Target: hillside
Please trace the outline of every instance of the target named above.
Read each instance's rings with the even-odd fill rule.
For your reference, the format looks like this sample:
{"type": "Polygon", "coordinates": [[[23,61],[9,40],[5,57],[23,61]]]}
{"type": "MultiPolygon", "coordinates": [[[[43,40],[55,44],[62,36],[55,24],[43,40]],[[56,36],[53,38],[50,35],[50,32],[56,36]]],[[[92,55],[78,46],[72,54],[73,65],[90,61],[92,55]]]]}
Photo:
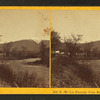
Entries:
{"type": "MultiPolygon", "coordinates": [[[[93,41],[92,44],[93,42],[93,47],[91,48],[98,48],[96,49],[100,50],[100,41],[93,41]]],[[[57,49],[63,50],[67,47],[66,46],[64,43],[60,43],[60,46],[59,44],[57,49]]],[[[78,45],[82,48],[84,48],[85,43],[79,43],[78,45]]]]}
{"type": "Polygon", "coordinates": [[[30,51],[32,51],[36,53],[39,52],[39,44],[32,40],[19,40],[21,41],[17,41],[13,42],[13,44],[11,50],[15,48],[17,48],[17,50],[27,49],[25,50],[30,51]]]}
{"type": "MultiPolygon", "coordinates": [[[[12,42],[12,45],[11,50],[15,49],[15,47],[18,51],[22,51],[20,50],[24,49],[28,51],[30,51],[36,53],[40,52],[40,47],[41,43],[42,42],[38,43],[33,40],[18,40],[20,41],[16,41],[12,42]]],[[[49,40],[40,40],[43,41],[47,48],[48,46],[49,48],[49,40]]],[[[0,48],[1,47],[5,44],[0,44],[0,48]]]]}
{"type": "Polygon", "coordinates": [[[100,41],[94,41],[93,44],[93,48],[96,48],[94,47],[98,48],[99,51],[100,49],[100,41]]]}
{"type": "MultiPolygon", "coordinates": [[[[93,45],[92,49],[94,48],[98,48],[96,49],[100,50],[100,41],[93,41],[93,43],[92,41],[93,45]]],[[[86,43],[80,43],[82,44],[78,44],[83,48],[85,44],[86,43]]]]}

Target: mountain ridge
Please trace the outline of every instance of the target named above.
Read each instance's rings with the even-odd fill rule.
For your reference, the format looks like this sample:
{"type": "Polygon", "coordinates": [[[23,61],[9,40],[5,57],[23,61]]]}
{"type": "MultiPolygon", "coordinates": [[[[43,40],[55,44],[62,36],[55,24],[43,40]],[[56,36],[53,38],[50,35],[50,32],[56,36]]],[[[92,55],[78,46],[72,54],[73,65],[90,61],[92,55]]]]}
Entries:
{"type": "MultiPolygon", "coordinates": [[[[40,52],[40,45],[41,41],[43,41],[46,46],[49,47],[48,44],[49,44],[49,40],[41,40],[38,44],[35,40],[23,39],[24,40],[20,40],[11,42],[12,43],[11,48],[11,52],[14,48],[15,49],[19,51],[23,50],[24,48],[27,52],[28,51],[36,53],[40,52]]],[[[1,45],[0,43],[0,47],[1,47],[6,43],[2,43],[1,45]]],[[[9,41],[8,43],[10,43],[9,41]]]]}
{"type": "MultiPolygon", "coordinates": [[[[96,41],[91,41],[93,44],[92,48],[95,49],[93,48],[98,48],[96,49],[100,50],[100,40],[96,41]]],[[[64,50],[65,46],[66,46],[65,43],[60,43],[60,45],[58,45],[58,48],[62,50],[64,50]]],[[[82,49],[83,48],[85,44],[85,43],[78,43],[79,47],[80,45],[82,49]]],[[[86,43],[90,43],[91,42],[86,42],[86,43]]]]}

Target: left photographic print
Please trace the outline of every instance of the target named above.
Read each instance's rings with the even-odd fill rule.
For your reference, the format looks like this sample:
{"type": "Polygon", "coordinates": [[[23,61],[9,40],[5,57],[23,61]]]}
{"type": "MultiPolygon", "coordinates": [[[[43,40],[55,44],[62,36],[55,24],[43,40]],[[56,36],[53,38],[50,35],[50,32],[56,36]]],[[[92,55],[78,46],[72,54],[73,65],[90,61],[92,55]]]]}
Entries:
{"type": "Polygon", "coordinates": [[[43,88],[48,88],[49,86],[49,44],[50,36],[49,32],[50,22],[50,11],[48,10],[41,10],[17,9],[0,9],[0,87],[24,87],[43,88]]]}

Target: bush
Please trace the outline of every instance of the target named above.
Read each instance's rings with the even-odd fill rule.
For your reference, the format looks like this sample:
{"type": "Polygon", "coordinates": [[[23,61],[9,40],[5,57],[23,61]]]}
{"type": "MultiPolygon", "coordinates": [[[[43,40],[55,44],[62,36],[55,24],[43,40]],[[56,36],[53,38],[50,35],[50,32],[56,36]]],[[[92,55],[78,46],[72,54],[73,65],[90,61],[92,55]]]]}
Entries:
{"type": "Polygon", "coordinates": [[[62,65],[65,66],[69,65],[70,64],[74,64],[76,61],[76,59],[71,59],[67,56],[66,56],[59,55],[55,57],[55,61],[53,62],[57,62],[57,63],[62,65]]]}

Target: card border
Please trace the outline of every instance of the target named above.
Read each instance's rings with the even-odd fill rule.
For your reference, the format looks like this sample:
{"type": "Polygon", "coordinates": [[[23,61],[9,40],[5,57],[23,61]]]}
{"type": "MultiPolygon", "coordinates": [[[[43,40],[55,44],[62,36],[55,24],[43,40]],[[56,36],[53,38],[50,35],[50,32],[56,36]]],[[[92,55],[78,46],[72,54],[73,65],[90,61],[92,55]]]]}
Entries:
{"type": "Polygon", "coordinates": [[[32,6],[34,7],[28,6],[0,6],[0,10],[3,9],[8,10],[6,9],[26,10],[49,10],[50,12],[50,42],[49,57],[50,57],[49,62],[49,88],[0,88],[0,94],[100,94],[100,88],[51,88],[51,11],[54,10],[100,10],[100,7],[94,6],[87,7],[85,6],[75,6],[77,7],[73,6],[66,6],[68,7],[62,6],[58,6],[54,7],[56,6],[52,6],[46,7],[48,6],[41,6],[43,7],[39,6],[36,7],[32,6]]]}

